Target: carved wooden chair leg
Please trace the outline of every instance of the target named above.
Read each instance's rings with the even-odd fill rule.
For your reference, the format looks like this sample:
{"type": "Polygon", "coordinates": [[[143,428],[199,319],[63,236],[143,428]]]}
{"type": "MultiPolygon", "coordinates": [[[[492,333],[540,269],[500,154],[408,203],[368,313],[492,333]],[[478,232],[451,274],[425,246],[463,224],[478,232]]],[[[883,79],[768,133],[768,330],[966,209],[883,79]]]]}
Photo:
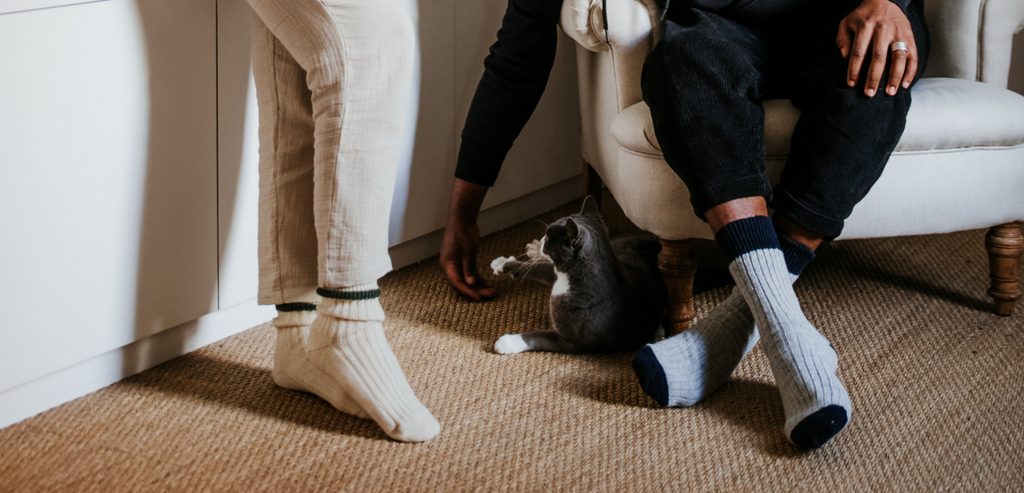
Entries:
{"type": "Polygon", "coordinates": [[[1020,257],[1024,247],[1024,237],[1021,233],[1019,222],[1013,222],[999,225],[992,227],[986,236],[986,249],[989,255],[991,286],[987,293],[993,298],[994,303],[993,310],[997,315],[1008,316],[1012,314],[1015,302],[1022,295],[1019,288],[1020,274],[1020,257]]]}
{"type": "Polygon", "coordinates": [[[603,184],[601,178],[591,165],[584,160],[584,168],[585,194],[594,197],[599,208],[601,207],[601,199],[603,184]]]}
{"type": "Polygon", "coordinates": [[[696,315],[693,305],[693,289],[694,279],[697,269],[696,254],[694,250],[695,240],[667,240],[661,239],[662,249],[658,257],[658,265],[667,288],[668,298],[667,318],[669,326],[665,328],[667,336],[675,335],[688,329],[690,323],[696,315]]]}

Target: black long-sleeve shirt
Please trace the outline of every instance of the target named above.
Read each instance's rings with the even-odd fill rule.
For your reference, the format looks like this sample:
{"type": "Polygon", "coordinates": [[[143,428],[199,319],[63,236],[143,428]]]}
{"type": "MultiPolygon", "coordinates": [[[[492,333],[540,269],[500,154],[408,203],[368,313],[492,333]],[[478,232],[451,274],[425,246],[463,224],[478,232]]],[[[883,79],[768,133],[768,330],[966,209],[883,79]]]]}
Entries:
{"type": "MultiPolygon", "coordinates": [[[[554,61],[557,42],[557,26],[563,0],[508,0],[508,5],[497,38],[484,62],[485,70],[476,90],[462,134],[462,140],[455,173],[457,178],[480,185],[493,186],[507,153],[534,111],[543,93],[554,61]]],[[[745,18],[758,18],[795,7],[800,3],[812,0],[673,0],[681,4],[710,11],[741,12],[745,18]]],[[[912,2],[919,4],[924,0],[890,0],[905,12],[912,2]]]]}

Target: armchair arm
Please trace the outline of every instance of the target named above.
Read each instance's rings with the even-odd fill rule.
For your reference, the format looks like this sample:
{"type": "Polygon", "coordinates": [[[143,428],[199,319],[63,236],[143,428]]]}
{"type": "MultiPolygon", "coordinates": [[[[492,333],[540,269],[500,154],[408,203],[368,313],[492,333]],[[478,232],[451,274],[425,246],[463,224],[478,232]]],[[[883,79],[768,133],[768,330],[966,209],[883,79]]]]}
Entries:
{"type": "Polygon", "coordinates": [[[615,113],[641,100],[640,75],[645,58],[655,45],[660,36],[659,28],[660,6],[653,0],[564,0],[561,13],[561,25],[564,32],[577,42],[582,53],[578,54],[581,91],[581,105],[592,105],[598,100],[613,107],[615,113]],[[602,3],[607,4],[608,40],[605,39],[604,13],[602,3]],[[611,76],[603,81],[604,76],[611,76]]]}
{"type": "Polygon", "coordinates": [[[593,52],[607,51],[611,47],[631,48],[641,44],[647,44],[648,50],[656,44],[658,34],[657,30],[661,9],[654,0],[606,0],[608,24],[607,40],[605,36],[604,12],[601,0],[564,0],[561,15],[561,24],[564,31],[581,46],[593,52]]]}
{"type": "Polygon", "coordinates": [[[953,77],[986,82],[1005,88],[1008,82],[1013,35],[1024,27],[1024,3],[1020,0],[927,0],[925,4],[925,14],[931,33],[932,51],[925,76],[934,77],[953,77]]]}

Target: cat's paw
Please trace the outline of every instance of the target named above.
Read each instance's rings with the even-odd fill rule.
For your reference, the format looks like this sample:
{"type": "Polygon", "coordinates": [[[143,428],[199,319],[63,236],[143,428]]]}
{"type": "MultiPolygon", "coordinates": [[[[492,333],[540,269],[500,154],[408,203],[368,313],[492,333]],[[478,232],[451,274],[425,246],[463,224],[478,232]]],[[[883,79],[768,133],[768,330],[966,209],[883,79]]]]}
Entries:
{"type": "Polygon", "coordinates": [[[494,275],[502,275],[504,272],[504,265],[509,261],[515,260],[515,257],[511,256],[507,257],[499,257],[493,260],[490,265],[493,271],[494,275]]]}
{"type": "Polygon", "coordinates": [[[542,243],[540,239],[536,239],[526,245],[526,254],[528,258],[532,259],[543,255],[541,248],[542,243]]]}
{"type": "Polygon", "coordinates": [[[500,354],[514,354],[527,351],[529,348],[522,336],[518,334],[506,334],[499,338],[496,342],[494,346],[495,351],[500,354]]]}

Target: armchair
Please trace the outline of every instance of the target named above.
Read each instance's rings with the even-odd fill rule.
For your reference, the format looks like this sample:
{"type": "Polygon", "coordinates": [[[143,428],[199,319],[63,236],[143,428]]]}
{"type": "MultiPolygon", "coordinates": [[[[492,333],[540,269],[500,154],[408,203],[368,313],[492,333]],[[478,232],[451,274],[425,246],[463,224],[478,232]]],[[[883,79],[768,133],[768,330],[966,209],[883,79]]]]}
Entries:
{"type": "MultiPolygon", "coordinates": [[[[880,179],[850,217],[839,240],[938,233],[990,227],[985,243],[990,259],[991,295],[997,315],[1010,315],[1019,296],[1019,260],[1024,244],[1019,225],[1024,218],[1024,97],[1007,90],[1012,36],[1024,26],[1024,3],[1017,0],[926,0],[926,15],[932,36],[932,51],[927,70],[914,89],[914,97],[905,132],[880,179]]],[[[669,291],[669,334],[685,331],[694,317],[692,290],[696,264],[693,239],[712,238],[710,228],[694,215],[685,185],[663,160],[649,111],[641,96],[640,75],[645,58],[659,40],[660,6],[653,0],[606,0],[607,13],[602,11],[602,0],[564,0],[561,21],[562,29],[576,41],[582,121],[581,146],[587,170],[588,192],[596,196],[604,182],[631,222],[660,237],[663,248],[658,260],[669,291]]],[[[800,112],[787,100],[765,100],[766,156],[770,176],[777,181],[788,154],[790,137],[800,112]]]]}

